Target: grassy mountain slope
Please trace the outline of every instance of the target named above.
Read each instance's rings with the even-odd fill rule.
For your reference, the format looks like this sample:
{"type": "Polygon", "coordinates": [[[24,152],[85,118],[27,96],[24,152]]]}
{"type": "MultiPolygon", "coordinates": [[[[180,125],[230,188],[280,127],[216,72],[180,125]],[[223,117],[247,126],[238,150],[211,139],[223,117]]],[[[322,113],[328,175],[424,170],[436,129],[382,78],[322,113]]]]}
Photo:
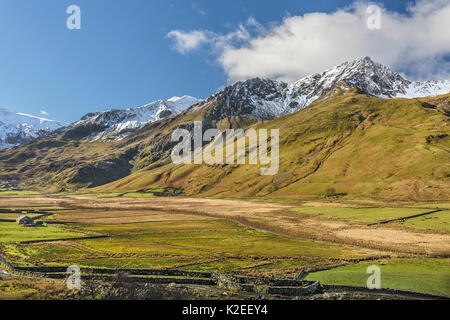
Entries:
{"type": "Polygon", "coordinates": [[[41,191],[71,191],[81,188],[99,186],[124,177],[137,170],[143,169],[156,168],[170,163],[170,150],[176,143],[171,141],[172,132],[178,128],[193,129],[193,122],[197,120],[202,121],[204,130],[215,127],[222,129],[243,127],[261,120],[250,115],[238,116],[241,106],[237,101],[231,105],[224,91],[209,98],[197,105],[173,117],[151,123],[119,141],[95,141],[84,139],[99,130],[94,124],[82,124],[50,137],[38,139],[11,149],[0,149],[0,181],[10,181],[26,189],[37,189],[41,191]]]}
{"type": "Polygon", "coordinates": [[[152,123],[120,141],[94,142],[77,138],[76,130],[87,130],[79,127],[52,137],[42,138],[12,149],[0,150],[0,180],[17,181],[22,188],[49,191],[70,191],[88,187],[100,192],[116,192],[143,191],[153,188],[171,187],[181,189],[188,195],[242,197],[301,198],[331,196],[364,197],[380,197],[386,199],[424,200],[429,199],[449,200],[449,154],[450,148],[448,118],[450,111],[450,95],[416,99],[381,99],[359,94],[356,89],[338,89],[317,101],[302,111],[264,122],[257,118],[237,116],[241,106],[230,105],[226,97],[218,94],[176,116],[152,123]],[[172,132],[177,128],[192,129],[194,120],[202,120],[204,130],[215,127],[221,129],[246,127],[280,129],[280,170],[276,176],[261,176],[259,165],[222,165],[218,166],[196,165],[171,165],[169,154],[175,143],[170,141],[172,132]]]}
{"type": "Polygon", "coordinates": [[[48,138],[43,138],[15,148],[0,151],[0,179],[12,182],[25,189],[34,189],[47,192],[68,191],[91,185],[95,186],[110,182],[130,174],[132,166],[129,162],[129,157],[135,152],[133,147],[125,148],[116,148],[115,143],[103,142],[92,142],[73,140],[65,140],[60,136],[48,138]]]}
{"type": "MultiPolygon", "coordinates": [[[[280,129],[280,170],[276,176],[261,176],[257,165],[222,165],[218,166],[196,165],[171,165],[168,161],[163,167],[154,169],[144,166],[138,167],[139,170],[127,177],[95,189],[100,192],[142,191],[154,187],[168,187],[179,188],[189,195],[239,197],[302,198],[329,196],[368,197],[413,200],[450,199],[450,165],[449,158],[450,144],[448,118],[450,94],[432,98],[408,99],[384,99],[369,97],[352,90],[343,90],[314,103],[302,111],[266,122],[250,125],[256,128],[280,129]]],[[[180,123],[179,119],[171,125],[164,128],[163,132],[170,131],[180,123]]],[[[141,153],[139,162],[145,161],[141,153]]]]}

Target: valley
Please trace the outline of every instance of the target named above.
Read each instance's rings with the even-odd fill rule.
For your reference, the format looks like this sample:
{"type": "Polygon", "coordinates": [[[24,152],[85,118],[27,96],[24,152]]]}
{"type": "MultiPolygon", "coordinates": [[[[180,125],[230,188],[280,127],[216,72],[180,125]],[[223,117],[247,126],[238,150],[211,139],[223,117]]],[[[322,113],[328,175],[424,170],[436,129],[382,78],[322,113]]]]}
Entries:
{"type": "MultiPolygon", "coordinates": [[[[141,107],[89,113],[77,122],[0,150],[0,264],[0,298],[65,299],[141,298],[146,299],[293,299],[433,299],[450,297],[450,140],[449,135],[450,81],[413,82],[365,56],[291,83],[258,78],[235,82],[203,100],[187,96],[156,101],[141,107]],[[276,164],[276,170],[269,175],[261,174],[269,163],[226,161],[227,147],[221,144],[214,151],[215,163],[204,161],[177,163],[172,156],[180,141],[172,138],[176,130],[184,133],[181,145],[194,148],[193,155],[209,149],[215,142],[201,139],[210,128],[226,136],[227,130],[247,130],[261,136],[261,132],[277,132],[258,147],[260,161],[263,150],[276,164]],[[82,290],[66,290],[63,281],[69,277],[66,271],[69,266],[74,266],[85,283],[82,290]],[[379,289],[372,291],[367,288],[372,268],[380,272],[379,289]]],[[[231,141],[231,150],[236,145],[244,159],[256,154],[244,136],[231,141]]]]}
{"type": "MultiPolygon", "coordinates": [[[[382,288],[388,288],[450,297],[450,246],[450,212],[446,203],[382,203],[374,201],[300,201],[287,204],[257,199],[238,200],[202,198],[164,197],[139,198],[123,196],[104,197],[93,194],[21,195],[19,191],[16,195],[0,195],[0,209],[36,210],[52,213],[40,218],[46,226],[25,229],[15,223],[1,222],[0,250],[7,261],[20,268],[66,268],[71,265],[102,270],[177,270],[181,272],[204,272],[206,276],[218,273],[228,275],[261,279],[294,279],[301,270],[308,272],[305,281],[320,281],[323,286],[339,285],[365,287],[367,266],[378,265],[382,272],[382,288]],[[369,227],[370,223],[427,212],[437,207],[442,211],[403,222],[369,227]],[[89,239],[93,235],[104,235],[105,237],[89,239]]],[[[147,276],[154,283],[177,282],[177,277],[147,276]]],[[[192,289],[197,280],[188,277],[185,286],[192,289]]],[[[242,291],[236,289],[224,289],[232,296],[242,291]]],[[[13,218],[15,214],[1,213],[1,218],[13,218]]],[[[0,297],[5,295],[0,286],[0,297]]],[[[213,280],[211,288],[218,287],[213,280]]]]}

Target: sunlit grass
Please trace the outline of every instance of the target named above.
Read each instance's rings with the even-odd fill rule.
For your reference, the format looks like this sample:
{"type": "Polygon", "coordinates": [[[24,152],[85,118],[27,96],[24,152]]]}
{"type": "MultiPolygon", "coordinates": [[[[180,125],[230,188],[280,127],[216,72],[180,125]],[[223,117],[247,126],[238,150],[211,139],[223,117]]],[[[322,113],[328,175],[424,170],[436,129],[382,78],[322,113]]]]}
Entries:
{"type": "Polygon", "coordinates": [[[307,276],[306,280],[316,280],[326,284],[348,285],[364,287],[367,285],[367,280],[370,274],[367,274],[367,267],[371,265],[376,265],[380,267],[381,273],[381,287],[433,294],[450,296],[450,259],[436,259],[412,258],[410,259],[394,259],[377,262],[365,262],[341,267],[329,270],[312,273],[307,276]]]}

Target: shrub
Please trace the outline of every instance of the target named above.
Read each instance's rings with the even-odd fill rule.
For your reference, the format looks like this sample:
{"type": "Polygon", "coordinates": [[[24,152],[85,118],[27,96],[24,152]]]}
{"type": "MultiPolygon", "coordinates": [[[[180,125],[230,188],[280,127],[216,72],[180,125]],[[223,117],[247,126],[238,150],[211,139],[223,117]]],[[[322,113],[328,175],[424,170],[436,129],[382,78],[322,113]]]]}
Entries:
{"type": "Polygon", "coordinates": [[[325,198],[328,198],[337,196],[337,193],[335,188],[328,187],[325,192],[325,198]]]}

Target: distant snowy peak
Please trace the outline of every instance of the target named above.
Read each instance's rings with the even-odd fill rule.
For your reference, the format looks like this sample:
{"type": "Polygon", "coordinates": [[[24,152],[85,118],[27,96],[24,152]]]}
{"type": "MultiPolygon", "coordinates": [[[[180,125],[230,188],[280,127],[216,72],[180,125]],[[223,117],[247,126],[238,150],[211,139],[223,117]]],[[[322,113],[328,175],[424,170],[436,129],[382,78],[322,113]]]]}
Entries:
{"type": "Polygon", "coordinates": [[[379,63],[375,62],[368,57],[364,57],[353,61],[345,62],[322,73],[308,76],[292,84],[294,91],[315,100],[325,93],[333,89],[337,83],[343,81],[367,94],[384,98],[392,98],[401,97],[410,98],[448,93],[450,90],[450,81],[436,81],[414,82],[403,78],[400,74],[393,71],[389,68],[379,63]]]}
{"type": "Polygon", "coordinates": [[[397,94],[395,97],[402,98],[410,98],[430,96],[445,94],[450,92],[450,80],[438,80],[436,81],[423,81],[425,82],[418,81],[414,82],[410,82],[409,86],[405,87],[403,92],[397,94]]]}
{"type": "Polygon", "coordinates": [[[195,104],[199,103],[201,100],[198,99],[190,96],[185,95],[181,97],[173,97],[167,100],[167,102],[171,103],[173,106],[181,111],[185,110],[186,109],[195,104]]]}
{"type": "Polygon", "coordinates": [[[438,95],[450,92],[450,80],[414,82],[404,78],[398,73],[383,65],[375,62],[368,57],[364,57],[351,61],[345,62],[321,73],[310,75],[290,84],[274,80],[257,78],[237,82],[223,89],[203,102],[198,108],[209,106],[217,118],[236,115],[260,118],[266,120],[275,118],[283,115],[301,110],[313,102],[336,89],[338,84],[345,82],[349,87],[354,87],[369,95],[384,98],[411,98],[438,95]]]}
{"type": "Polygon", "coordinates": [[[66,123],[59,122],[26,114],[13,112],[5,109],[0,108],[0,148],[10,148],[48,134],[53,131],[67,125],[66,123]]]}
{"type": "Polygon", "coordinates": [[[103,112],[91,113],[86,115],[71,126],[76,128],[83,127],[88,128],[85,132],[85,138],[89,138],[93,140],[110,140],[123,138],[132,132],[144,126],[149,123],[175,115],[181,112],[200,101],[201,100],[189,96],[175,97],[166,100],[159,100],[140,107],[124,109],[115,109],[103,112]]]}

